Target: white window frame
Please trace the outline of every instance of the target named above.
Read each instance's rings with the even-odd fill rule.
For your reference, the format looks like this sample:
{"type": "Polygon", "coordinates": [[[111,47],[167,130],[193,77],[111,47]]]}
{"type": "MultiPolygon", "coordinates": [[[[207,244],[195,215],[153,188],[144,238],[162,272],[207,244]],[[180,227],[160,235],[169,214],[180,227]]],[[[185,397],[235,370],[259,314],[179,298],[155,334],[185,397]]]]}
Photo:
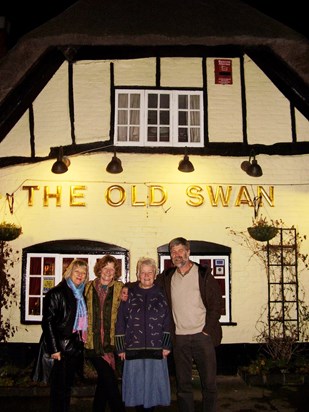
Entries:
{"type": "MultiPolygon", "coordinates": [[[[115,94],[115,116],[114,139],[115,146],[136,146],[159,147],[204,147],[204,117],[203,96],[203,92],[199,90],[173,90],[161,89],[157,90],[145,89],[116,89],[115,94]],[[169,126],[170,132],[170,140],[167,142],[153,141],[147,141],[147,127],[152,125],[147,125],[148,111],[148,94],[168,94],[170,97],[170,122],[169,126]],[[178,109],[178,97],[181,95],[198,95],[200,98],[199,116],[200,122],[199,129],[200,137],[200,141],[196,142],[190,141],[184,142],[178,142],[178,127],[182,125],[178,125],[178,114],[181,109],[178,109]],[[134,126],[139,126],[140,130],[139,141],[127,141],[118,140],[118,135],[119,117],[119,110],[124,109],[118,107],[118,98],[119,94],[129,94],[127,95],[138,94],[140,97],[140,110],[139,115],[140,123],[134,126]]],[[[127,127],[130,127],[129,115],[127,127]]],[[[191,118],[188,115],[188,120],[191,118]]]]}
{"type": "MultiPolygon", "coordinates": [[[[224,279],[224,285],[225,293],[221,295],[224,300],[225,304],[225,314],[220,316],[220,323],[231,323],[230,302],[230,259],[228,255],[194,255],[190,254],[190,260],[199,263],[203,260],[209,260],[211,263],[212,273],[215,279],[222,280],[224,279]],[[218,268],[222,268],[223,274],[218,273],[218,268]],[[215,264],[220,260],[220,266],[215,264]]],[[[171,262],[170,255],[159,255],[159,263],[160,273],[164,270],[166,260],[167,261],[171,262]]]]}
{"type": "MultiPolygon", "coordinates": [[[[39,322],[42,320],[43,300],[48,288],[46,288],[46,281],[51,280],[50,288],[56,285],[62,280],[63,270],[63,259],[72,259],[79,258],[88,260],[89,272],[89,279],[91,280],[95,278],[94,271],[94,267],[97,260],[104,256],[104,254],[98,255],[100,254],[69,254],[47,253],[35,253],[27,252],[25,280],[25,306],[24,320],[27,322],[39,322]],[[30,287],[30,278],[34,277],[37,277],[41,279],[40,286],[40,294],[30,295],[29,291],[30,287]],[[30,262],[31,258],[41,258],[41,273],[33,275],[30,272],[30,262]],[[55,266],[53,270],[53,274],[48,275],[44,274],[44,258],[51,258],[55,260],[55,266]],[[29,314],[29,299],[34,298],[39,299],[39,314],[29,314]]],[[[110,254],[121,261],[121,271],[122,275],[119,280],[123,281],[125,284],[128,280],[125,265],[125,254],[110,254]]]]}

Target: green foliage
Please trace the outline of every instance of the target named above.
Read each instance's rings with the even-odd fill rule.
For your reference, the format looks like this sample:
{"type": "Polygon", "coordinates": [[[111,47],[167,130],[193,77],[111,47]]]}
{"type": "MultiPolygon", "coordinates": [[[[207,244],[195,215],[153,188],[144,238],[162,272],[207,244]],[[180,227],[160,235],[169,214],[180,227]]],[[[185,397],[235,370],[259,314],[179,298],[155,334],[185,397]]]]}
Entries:
{"type": "Polygon", "coordinates": [[[8,223],[4,221],[0,225],[0,241],[5,241],[5,242],[13,240],[19,237],[22,232],[22,228],[12,223],[8,223]]]}

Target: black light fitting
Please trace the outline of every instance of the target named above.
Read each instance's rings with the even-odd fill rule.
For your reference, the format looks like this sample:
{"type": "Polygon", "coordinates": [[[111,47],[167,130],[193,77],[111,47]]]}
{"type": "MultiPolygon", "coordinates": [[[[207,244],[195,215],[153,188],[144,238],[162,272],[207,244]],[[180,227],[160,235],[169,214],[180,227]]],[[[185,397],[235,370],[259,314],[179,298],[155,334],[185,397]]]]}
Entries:
{"type": "Polygon", "coordinates": [[[179,163],[178,169],[179,171],[187,173],[192,172],[195,170],[193,165],[189,159],[189,157],[187,153],[187,147],[185,147],[185,153],[184,157],[179,163]]]}
{"type": "Polygon", "coordinates": [[[259,177],[263,175],[263,172],[261,166],[258,164],[256,159],[255,158],[255,152],[252,150],[250,154],[249,161],[243,161],[241,164],[241,169],[245,171],[249,176],[254,177],[259,177]]]}
{"type": "Polygon", "coordinates": [[[57,161],[54,163],[51,169],[52,172],[56,174],[62,174],[68,171],[68,168],[70,164],[70,160],[67,157],[63,156],[63,148],[61,145],[59,148],[57,161]]]}
{"type": "Polygon", "coordinates": [[[114,151],[114,155],[113,155],[112,159],[107,166],[106,169],[107,172],[113,174],[118,174],[122,172],[123,170],[122,166],[121,161],[116,155],[116,151],[114,151]]]}

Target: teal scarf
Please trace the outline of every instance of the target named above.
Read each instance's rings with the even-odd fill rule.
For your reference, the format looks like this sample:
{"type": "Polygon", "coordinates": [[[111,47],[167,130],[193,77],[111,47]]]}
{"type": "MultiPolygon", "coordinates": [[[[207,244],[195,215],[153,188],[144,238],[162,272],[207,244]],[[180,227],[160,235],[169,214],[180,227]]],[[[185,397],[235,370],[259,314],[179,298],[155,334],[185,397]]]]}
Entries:
{"type": "Polygon", "coordinates": [[[77,308],[74,325],[73,328],[73,332],[77,331],[81,331],[82,333],[82,339],[85,343],[86,339],[86,335],[88,324],[88,320],[86,303],[85,302],[83,293],[84,293],[85,284],[82,284],[77,287],[70,278],[66,280],[68,285],[72,291],[77,301],[77,308]]]}

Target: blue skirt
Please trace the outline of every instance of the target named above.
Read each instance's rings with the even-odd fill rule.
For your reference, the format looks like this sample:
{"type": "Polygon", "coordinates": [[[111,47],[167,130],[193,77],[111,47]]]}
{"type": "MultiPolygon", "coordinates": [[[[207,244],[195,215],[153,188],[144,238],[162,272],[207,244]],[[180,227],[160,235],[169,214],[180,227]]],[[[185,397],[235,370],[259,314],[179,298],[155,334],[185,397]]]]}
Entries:
{"type": "Polygon", "coordinates": [[[143,405],[146,409],[158,405],[167,406],[171,404],[171,395],[169,375],[168,371],[167,358],[163,359],[147,359],[125,360],[124,365],[122,379],[122,398],[126,406],[131,407],[138,405],[143,405]]]}

